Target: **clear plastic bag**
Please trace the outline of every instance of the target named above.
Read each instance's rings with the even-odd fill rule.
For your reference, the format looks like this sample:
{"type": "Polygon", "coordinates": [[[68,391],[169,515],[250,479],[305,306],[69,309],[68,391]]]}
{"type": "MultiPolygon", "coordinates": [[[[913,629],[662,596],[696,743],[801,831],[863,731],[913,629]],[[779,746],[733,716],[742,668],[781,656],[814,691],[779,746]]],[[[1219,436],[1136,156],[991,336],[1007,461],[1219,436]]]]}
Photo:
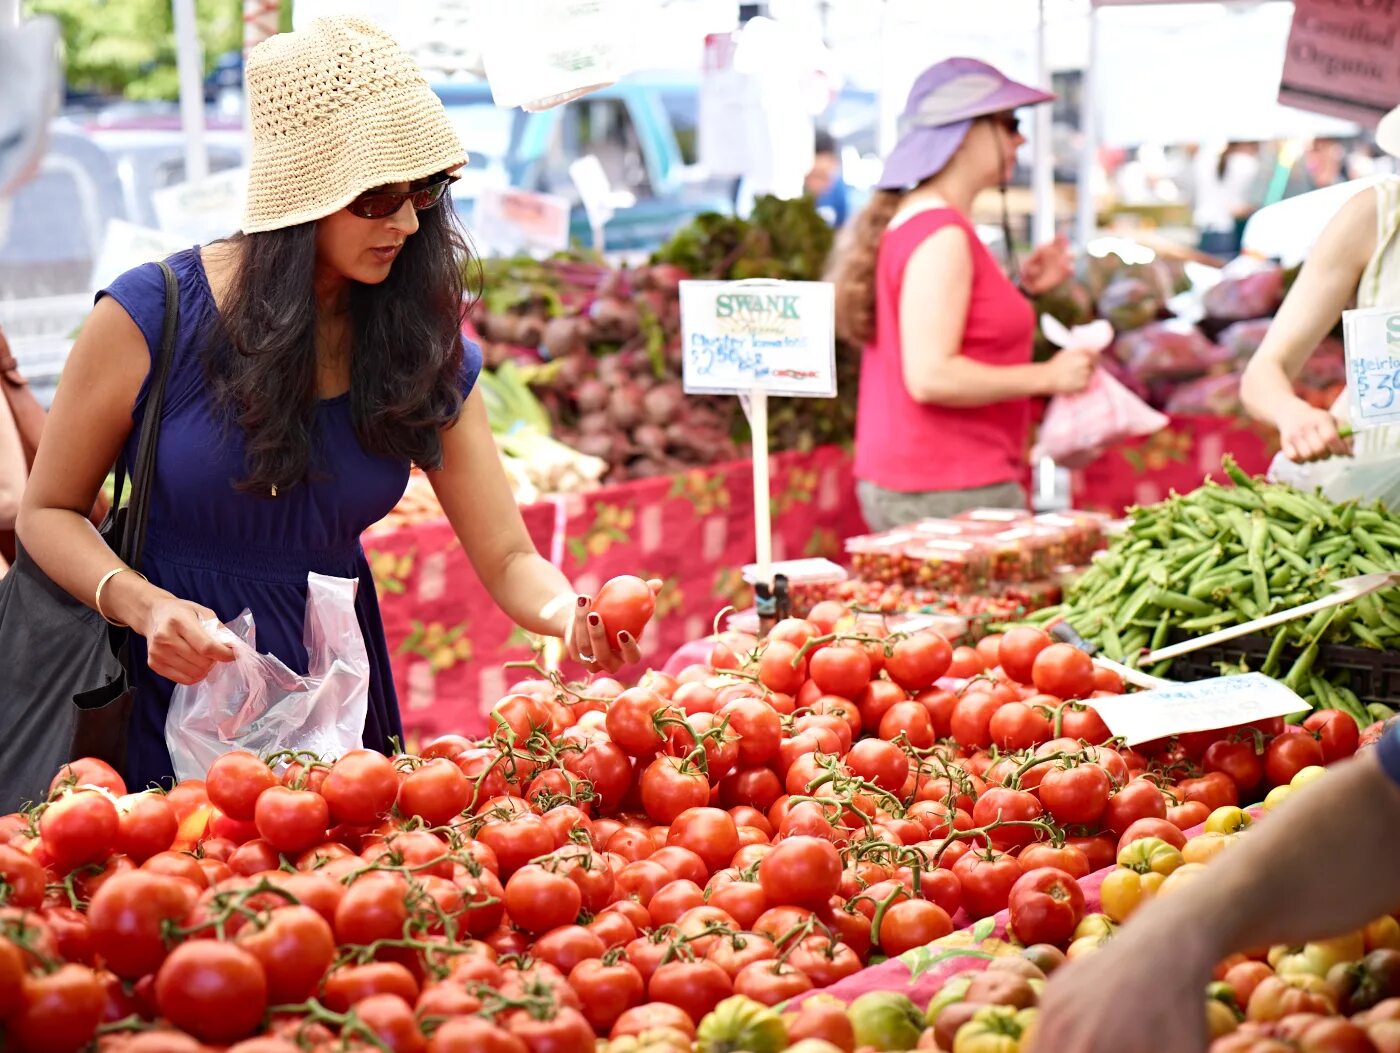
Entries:
{"type": "Polygon", "coordinates": [[[1400,509],[1400,444],[1384,448],[1372,449],[1359,448],[1353,457],[1333,457],[1326,460],[1301,464],[1293,463],[1281,453],[1275,457],[1268,470],[1268,479],[1308,492],[1320,491],[1329,501],[1340,502],[1356,499],[1366,503],[1379,499],[1388,509],[1400,509]]]}
{"type": "Polygon", "coordinates": [[[233,661],[217,664],[205,680],[193,686],[176,686],[166,719],[166,741],[178,780],[202,778],[215,759],[228,751],[244,748],[262,756],[281,750],[305,750],[331,760],[361,746],[368,706],[369,662],[354,604],[358,580],[309,573],[304,637],[310,675],[300,677],[276,657],[257,652],[254,618],[247,610],[226,626],[211,622],[207,627],[236,651],[233,661]]]}

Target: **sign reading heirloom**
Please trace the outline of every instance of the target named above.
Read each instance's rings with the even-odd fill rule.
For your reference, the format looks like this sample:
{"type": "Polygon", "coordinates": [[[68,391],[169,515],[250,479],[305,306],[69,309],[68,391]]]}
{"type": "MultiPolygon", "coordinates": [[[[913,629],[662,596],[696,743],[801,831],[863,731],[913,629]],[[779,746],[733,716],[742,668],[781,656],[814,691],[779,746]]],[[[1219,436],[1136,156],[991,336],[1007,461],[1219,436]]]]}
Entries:
{"type": "Polygon", "coordinates": [[[834,286],[829,283],[787,281],[723,282],[686,281],[680,282],[684,389],[692,394],[749,394],[759,389],[770,395],[801,397],[834,397],[836,393],[834,329],[834,286]]]}
{"type": "Polygon", "coordinates": [[[1348,311],[1343,313],[1347,389],[1351,403],[1353,427],[1359,430],[1400,424],[1400,311],[1383,307],[1348,311]]]}

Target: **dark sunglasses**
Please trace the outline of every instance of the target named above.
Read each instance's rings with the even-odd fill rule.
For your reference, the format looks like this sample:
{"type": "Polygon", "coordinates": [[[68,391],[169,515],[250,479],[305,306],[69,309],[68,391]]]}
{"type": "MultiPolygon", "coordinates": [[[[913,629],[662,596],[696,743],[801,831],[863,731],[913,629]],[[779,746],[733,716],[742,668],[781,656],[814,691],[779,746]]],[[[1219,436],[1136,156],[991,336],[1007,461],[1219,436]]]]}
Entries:
{"type": "Polygon", "coordinates": [[[1018,116],[1014,113],[1007,112],[993,116],[992,120],[1003,128],[1011,135],[1016,135],[1020,133],[1020,121],[1018,116]]]}
{"type": "Polygon", "coordinates": [[[351,214],[364,219],[382,219],[396,214],[407,200],[411,200],[415,210],[420,212],[434,207],[440,203],[450,185],[458,180],[458,176],[450,175],[423,187],[402,192],[374,191],[361,194],[345,207],[351,214]]]}

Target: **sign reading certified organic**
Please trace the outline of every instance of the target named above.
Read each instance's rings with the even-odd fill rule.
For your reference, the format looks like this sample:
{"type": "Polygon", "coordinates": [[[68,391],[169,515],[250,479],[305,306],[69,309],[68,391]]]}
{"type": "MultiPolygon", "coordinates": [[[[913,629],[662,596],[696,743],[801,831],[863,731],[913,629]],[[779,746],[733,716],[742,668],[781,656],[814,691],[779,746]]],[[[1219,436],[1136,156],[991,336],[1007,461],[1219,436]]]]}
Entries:
{"type": "Polygon", "coordinates": [[[1400,0],[1296,0],[1279,93],[1282,104],[1373,125],[1400,101],[1400,62],[1397,58],[1397,45],[1400,41],[1400,0]]]}
{"type": "Polygon", "coordinates": [[[768,395],[827,398],[836,396],[834,321],[834,287],[831,283],[759,280],[732,282],[684,281],[680,283],[684,389],[695,394],[751,394],[759,390],[768,395]]]}

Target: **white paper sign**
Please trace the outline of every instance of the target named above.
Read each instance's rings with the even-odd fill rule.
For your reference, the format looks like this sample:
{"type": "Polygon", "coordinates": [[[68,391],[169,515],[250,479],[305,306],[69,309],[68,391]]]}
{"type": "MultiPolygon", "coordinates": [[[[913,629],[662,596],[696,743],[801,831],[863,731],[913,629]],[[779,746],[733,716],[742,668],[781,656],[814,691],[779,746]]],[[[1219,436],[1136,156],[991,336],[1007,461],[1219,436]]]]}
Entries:
{"type": "Polygon", "coordinates": [[[226,237],[240,229],[243,219],[248,173],[247,168],[235,168],[224,171],[200,180],[183,183],[153,192],[152,201],[160,229],[190,242],[205,243],[226,237]]]}
{"type": "Polygon", "coordinates": [[[486,70],[496,105],[538,110],[561,104],[597,88],[611,84],[634,68],[632,58],[636,53],[631,40],[634,18],[629,19],[626,0],[532,0],[528,3],[508,3],[497,1],[479,6],[485,17],[483,49],[486,70]]]}
{"type": "Polygon", "coordinates": [[[1097,711],[1114,735],[1123,738],[1129,746],[1170,736],[1225,728],[1309,710],[1309,704],[1283,684],[1258,672],[1215,678],[1127,695],[1086,700],[1085,704],[1097,711]]]}
{"type": "Polygon", "coordinates": [[[1353,427],[1359,430],[1386,426],[1400,423],[1400,310],[1382,307],[1343,312],[1347,388],[1351,403],[1353,427]]]}
{"type": "Polygon", "coordinates": [[[738,282],[684,281],[680,283],[682,325],[684,390],[696,394],[746,394],[760,388],[771,395],[802,397],[835,397],[836,391],[834,322],[834,285],[824,282],[774,281],[738,282]]]}
{"type": "Polygon", "coordinates": [[[613,217],[615,213],[610,201],[612,194],[611,182],[601,162],[595,155],[589,154],[578,158],[569,165],[569,172],[589,219],[590,225],[597,230],[606,225],[613,217]]]}
{"type": "Polygon", "coordinates": [[[93,271],[90,290],[94,292],[110,285],[113,280],[126,271],[145,263],[157,261],[173,253],[189,248],[191,243],[188,239],[119,220],[110,220],[107,227],[101,252],[93,271]]]}
{"type": "Polygon", "coordinates": [[[570,203],[565,198],[506,187],[485,186],[479,190],[474,200],[471,225],[474,238],[492,252],[503,255],[538,252],[546,254],[565,250],[569,247],[570,203]]]}

